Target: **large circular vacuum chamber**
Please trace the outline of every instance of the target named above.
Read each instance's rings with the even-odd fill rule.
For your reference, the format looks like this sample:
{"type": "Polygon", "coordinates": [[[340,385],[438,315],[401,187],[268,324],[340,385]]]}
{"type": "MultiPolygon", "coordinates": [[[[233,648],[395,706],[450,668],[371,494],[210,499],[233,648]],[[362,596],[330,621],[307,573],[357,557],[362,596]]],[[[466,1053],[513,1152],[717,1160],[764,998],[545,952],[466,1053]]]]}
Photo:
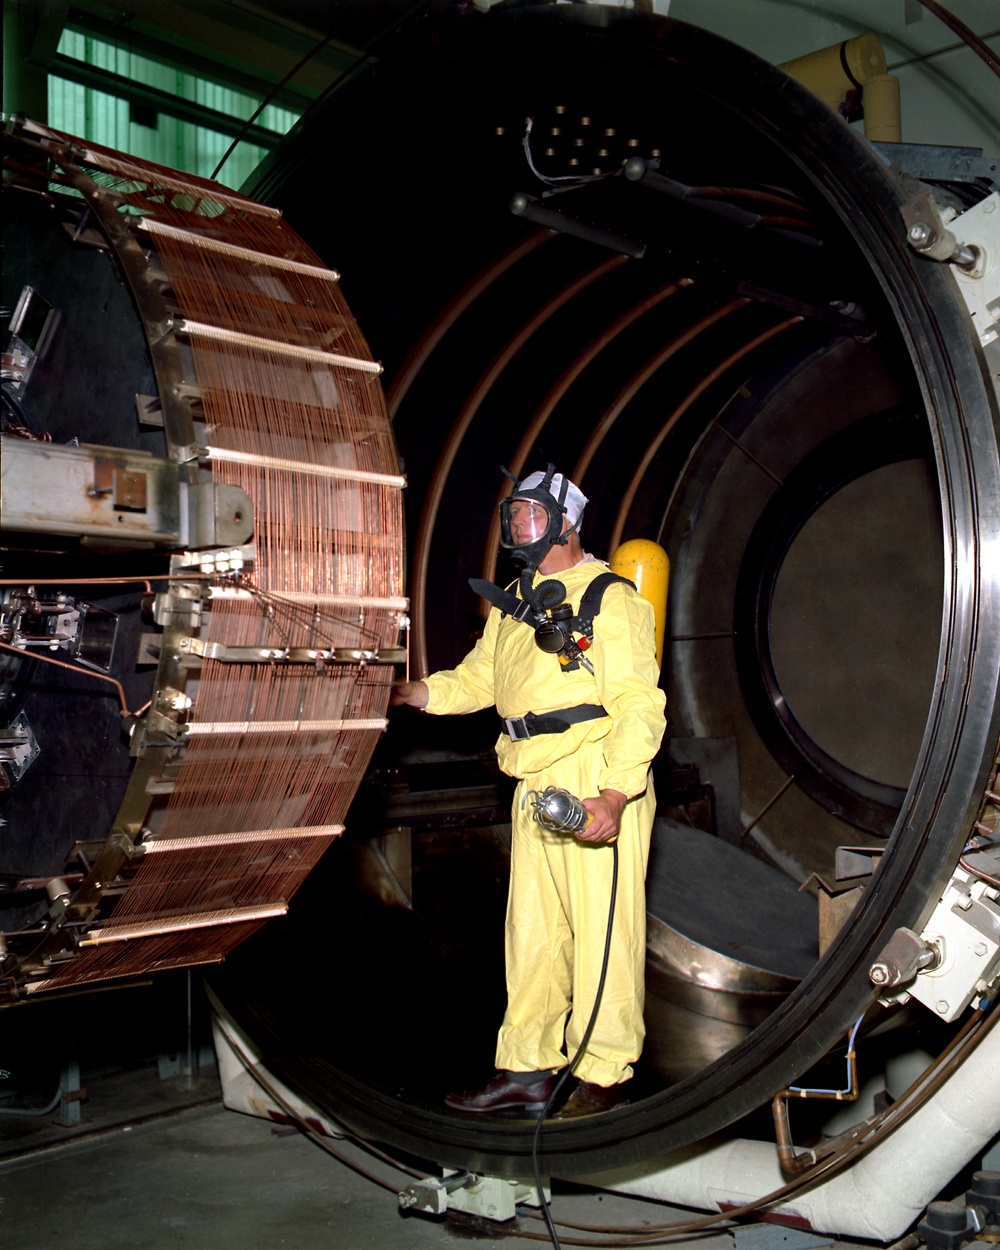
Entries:
{"type": "MultiPolygon", "coordinates": [[[[602,559],[631,537],[660,542],[672,564],[663,669],[670,727],[653,769],[659,805],[650,874],[647,1039],[631,1104],[605,1116],[546,1127],[541,1147],[545,1172],[569,1176],[652,1157],[743,1121],[796,1078],[839,1079],[843,1040],[860,1016],[862,1056],[891,1051],[893,1013],[876,1006],[868,968],[900,926],[920,931],[951,874],[981,804],[1000,730],[1000,490],[996,393],[953,272],[910,248],[901,211],[912,189],[888,157],[775,67],[698,28],[632,10],[529,5],[430,17],[337,86],[289,134],[242,192],[282,217],[329,267],[381,366],[398,467],[365,382],[335,380],[358,397],[351,456],[387,495],[403,472],[412,670],[419,676],[458,661],[484,619],[469,578],[511,579],[496,551],[503,465],[515,473],[554,462],[589,496],[583,545],[602,559]]],[[[449,1166],[517,1176],[530,1170],[533,1125],[446,1111],[442,1095],[486,1079],[504,1003],[502,932],[509,851],[509,783],[495,769],[493,716],[439,719],[396,708],[378,735],[392,669],[369,654],[343,697],[379,743],[336,838],[297,888],[292,906],[237,946],[207,977],[214,993],[274,1073],[313,1106],[360,1133],[449,1166]]],[[[168,457],[184,433],[150,424],[160,370],[157,318],[144,311],[144,348],[129,293],[113,277],[100,238],[64,277],[63,303],[101,310],[82,321],[75,360],[117,411],[139,399],[146,432],[87,431],[86,440],[168,457]]],[[[86,714],[63,734],[73,751],[20,790],[34,826],[48,830],[31,875],[52,877],[91,787],[97,824],[110,824],[135,765],[123,736],[109,762],[90,761],[86,714]],[[73,776],[52,815],[53,780],[73,776]]],[[[380,504],[361,516],[348,494],[335,594],[352,594],[379,563],[380,504]]],[[[38,243],[48,208],[31,208],[23,280],[91,227],[83,216],[55,226],[59,243],[38,243]]],[[[397,613],[394,558],[386,555],[377,638],[360,644],[388,660],[397,613]]],[[[327,327],[302,298],[314,353],[344,352],[346,309],[327,327]]],[[[135,648],[150,630],[134,586],[126,602],[104,595],[135,648]]],[[[130,708],[150,695],[156,638],[148,665],[124,684],[130,708]]],[[[279,776],[283,744],[251,754],[253,777],[279,776]]],[[[260,285],[262,314],[284,323],[282,286],[260,285]]],[[[273,381],[272,460],[281,455],[283,390],[273,381]]],[[[359,755],[346,741],[330,770],[360,780],[359,755]]],[[[323,465],[342,473],[344,439],[325,433],[323,465]]],[[[330,839],[341,808],[315,821],[301,803],[300,823],[330,839]]],[[[27,893],[19,903],[25,926],[45,912],[51,900],[27,893]]],[[[982,183],[942,187],[960,207],[983,197],[982,183]]],[[[311,785],[324,786],[319,730],[309,762],[311,785]]],[[[306,558],[291,568],[286,598],[314,571],[306,558]]],[[[288,809],[276,800],[275,816],[236,828],[279,829],[288,809]]],[[[64,691],[53,687],[50,733],[58,738],[64,691]]],[[[171,790],[170,770],[148,778],[147,795],[171,790]]],[[[75,433],[71,412],[55,404],[59,436],[75,433]]],[[[253,786],[232,785],[226,802],[251,803],[253,786]]],[[[142,556],[116,554],[124,573],[147,567],[142,556]]],[[[189,418],[213,427],[181,386],[189,418]]],[[[205,484],[205,455],[184,489],[205,484]]]]}
{"type": "MultiPolygon", "coordinates": [[[[773,967],[790,975],[761,1018],[685,994],[651,953],[643,1098],[610,1118],[551,1126],[542,1137],[546,1168],[565,1173],[646,1156],[695,1140],[743,1116],[830,1052],[874,999],[866,969],[897,926],[921,926],[953,864],[997,743],[997,588],[985,554],[998,525],[995,401],[948,269],[915,256],[904,239],[901,182],[848,126],[776,69],[706,32],[669,20],[588,6],[530,7],[453,20],[357,74],[302,120],[246,189],[281,209],[343,277],[348,298],[386,371],[388,400],[406,476],[414,669],[449,667],[465,653],[482,620],[468,577],[512,575],[495,557],[500,472],[556,462],[589,495],[584,546],[605,558],[622,539],[644,536],[664,544],[672,564],[665,674],[671,735],[654,770],[662,809],[690,819],[692,792],[670,795],[679,774],[712,784],[715,838],[677,857],[673,896],[712,927],[759,912],[773,967]],[[814,874],[832,883],[838,846],[871,847],[878,872],[822,959],[795,948],[799,930],[782,922],[755,871],[767,867],[795,891],[814,874]],[[622,174],[625,161],[639,157],[668,184],[622,174]]],[[[496,725],[488,716],[444,723],[401,709],[393,715],[347,836],[312,877],[299,912],[242,950],[214,984],[272,1068],[336,1118],[449,1165],[523,1172],[532,1140],[524,1126],[446,1112],[440,1094],[486,1077],[503,1004],[501,940],[505,854],[502,788],[463,820],[440,795],[482,786],[496,725]],[[397,826],[408,828],[407,880],[389,868],[397,826]]]]}

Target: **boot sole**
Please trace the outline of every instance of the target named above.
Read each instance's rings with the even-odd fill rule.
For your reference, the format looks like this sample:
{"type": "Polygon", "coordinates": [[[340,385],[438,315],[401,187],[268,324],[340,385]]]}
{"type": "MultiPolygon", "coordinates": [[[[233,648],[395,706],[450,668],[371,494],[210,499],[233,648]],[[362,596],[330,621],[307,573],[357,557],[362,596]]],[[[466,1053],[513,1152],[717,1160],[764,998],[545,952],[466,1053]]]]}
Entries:
{"type": "Polygon", "coordinates": [[[526,1103],[508,1103],[485,1107],[474,1107],[462,1106],[446,1101],[445,1105],[450,1109],[472,1114],[489,1115],[517,1113],[522,1113],[537,1119],[546,1106],[546,1102],[526,1103]]]}

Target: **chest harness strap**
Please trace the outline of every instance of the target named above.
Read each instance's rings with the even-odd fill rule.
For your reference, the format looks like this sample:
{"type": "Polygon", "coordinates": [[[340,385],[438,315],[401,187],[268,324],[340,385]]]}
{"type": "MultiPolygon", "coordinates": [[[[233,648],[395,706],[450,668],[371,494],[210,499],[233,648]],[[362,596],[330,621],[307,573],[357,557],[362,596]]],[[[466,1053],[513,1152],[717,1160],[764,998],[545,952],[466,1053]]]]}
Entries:
{"type": "Polygon", "coordinates": [[[516,621],[531,625],[535,631],[535,641],[540,649],[557,657],[564,672],[573,671],[581,665],[593,672],[592,666],[583,654],[593,642],[593,621],[600,611],[604,592],[613,582],[622,582],[634,587],[634,583],[615,573],[605,572],[594,578],[584,591],[576,615],[570,603],[564,602],[565,588],[561,582],[548,580],[533,588],[522,583],[522,596],[516,596],[510,588],[504,589],[486,579],[469,579],[469,584],[474,591],[516,621]]]}
{"type": "MultiPolygon", "coordinates": [[[[470,579],[471,588],[511,618],[534,627],[536,644],[544,651],[556,655],[563,672],[573,671],[583,665],[592,673],[594,669],[584,654],[593,641],[593,621],[600,611],[604,592],[615,581],[635,586],[628,578],[606,571],[594,578],[584,591],[576,615],[572,611],[572,605],[561,601],[566,588],[555,580],[544,582],[535,589],[533,600],[515,595],[510,588],[504,589],[485,579],[470,579]]],[[[607,711],[600,705],[584,704],[539,716],[530,712],[519,718],[501,718],[504,730],[514,742],[540,734],[563,733],[573,724],[608,716],[607,711]]]]}

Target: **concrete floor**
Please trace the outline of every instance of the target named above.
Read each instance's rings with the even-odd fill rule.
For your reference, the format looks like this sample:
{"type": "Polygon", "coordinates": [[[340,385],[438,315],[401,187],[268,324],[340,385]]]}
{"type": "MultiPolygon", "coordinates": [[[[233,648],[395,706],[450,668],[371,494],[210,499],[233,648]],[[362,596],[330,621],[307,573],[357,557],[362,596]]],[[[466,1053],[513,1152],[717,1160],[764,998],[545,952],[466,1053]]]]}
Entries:
{"type": "MultiPolygon", "coordinates": [[[[63,1242],[78,1250],[271,1250],[457,1250],[475,1240],[494,1241],[498,1237],[455,1224],[452,1219],[400,1213],[395,1193],[411,1179],[344,1142],[330,1143],[388,1182],[388,1190],[361,1176],[298,1133],[222,1108],[214,1064],[191,1087],[183,1078],[161,1081],[156,1065],[89,1078],[79,1126],[61,1127],[54,1112],[44,1117],[0,1116],[0,1244],[13,1250],[45,1250],[63,1242]]],[[[553,1203],[553,1217],[590,1225],[627,1225],[639,1230],[690,1214],[640,1200],[557,1185],[553,1203]]],[[[733,1235],[723,1232],[698,1239],[699,1250],[733,1250],[733,1235]]],[[[544,1224],[530,1218],[517,1221],[527,1231],[545,1236],[544,1224]]],[[[591,1237],[564,1229],[564,1237],[591,1237]]],[[[672,1243],[682,1248],[695,1246],[692,1241],[672,1243]]],[[[510,1245],[522,1239],[500,1235],[510,1245]]]]}
{"type": "MultiPolygon", "coordinates": [[[[397,1196],[414,1178],[346,1141],[325,1139],[325,1144],[374,1175],[365,1177],[316,1142],[290,1128],[224,1108],[204,1002],[195,999],[193,1017],[185,1015],[190,983],[182,977],[148,988],[0,1012],[0,1249],[45,1250],[62,1243],[76,1250],[444,1250],[460,1250],[472,1241],[524,1244],[520,1231],[542,1246],[551,1244],[536,1211],[507,1224],[475,1228],[457,1218],[401,1213],[397,1196]],[[79,1068],[84,1097],[56,1107],[58,1085],[79,1068]],[[31,1108],[45,1108],[45,1114],[25,1115],[31,1108]]],[[[562,1244],[602,1245],[599,1229],[612,1225],[641,1231],[704,1215],[622,1195],[597,1192],[557,1180],[553,1187],[553,1220],[587,1226],[588,1231],[560,1228],[562,1244]]],[[[724,1229],[669,1243],[680,1250],[854,1250],[851,1243],[749,1221],[731,1232],[724,1229]]],[[[1000,1142],[980,1167],[1000,1168],[1000,1142]]],[[[421,1175],[440,1174],[429,1162],[421,1175]]],[[[946,1198],[964,1190],[957,1180],[946,1198]]]]}

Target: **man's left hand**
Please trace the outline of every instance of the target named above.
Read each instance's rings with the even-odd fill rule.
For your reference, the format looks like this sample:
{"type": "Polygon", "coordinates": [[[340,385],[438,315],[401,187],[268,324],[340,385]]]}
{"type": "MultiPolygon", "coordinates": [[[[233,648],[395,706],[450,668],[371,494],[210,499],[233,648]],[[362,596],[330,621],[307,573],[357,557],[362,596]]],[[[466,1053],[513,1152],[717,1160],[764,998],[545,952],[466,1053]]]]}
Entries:
{"type": "Polygon", "coordinates": [[[605,843],[613,840],[619,832],[621,817],[628,797],[623,793],[613,789],[604,789],[598,797],[583,799],[583,805],[594,817],[584,829],[574,834],[578,840],[596,843],[605,843]]]}

